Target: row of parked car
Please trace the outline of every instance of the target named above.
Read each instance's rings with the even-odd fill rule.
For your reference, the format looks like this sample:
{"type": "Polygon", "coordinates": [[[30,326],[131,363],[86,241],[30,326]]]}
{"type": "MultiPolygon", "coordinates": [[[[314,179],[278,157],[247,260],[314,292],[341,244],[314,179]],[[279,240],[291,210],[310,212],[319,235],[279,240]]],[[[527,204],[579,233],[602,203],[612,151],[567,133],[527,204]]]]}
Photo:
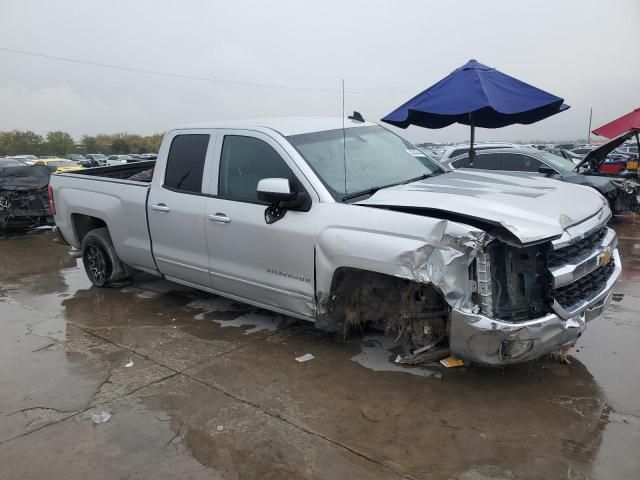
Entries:
{"type": "Polygon", "coordinates": [[[88,168],[126,164],[138,161],[155,160],[158,154],[152,153],[145,153],[142,154],[112,155],[108,156],[101,154],[89,154],[85,155],[77,154],[71,154],[66,156],[66,158],[45,155],[40,157],[33,155],[19,155],[1,158],[0,159],[17,161],[30,165],[44,165],[50,167],[55,171],[68,172],[88,168]]]}

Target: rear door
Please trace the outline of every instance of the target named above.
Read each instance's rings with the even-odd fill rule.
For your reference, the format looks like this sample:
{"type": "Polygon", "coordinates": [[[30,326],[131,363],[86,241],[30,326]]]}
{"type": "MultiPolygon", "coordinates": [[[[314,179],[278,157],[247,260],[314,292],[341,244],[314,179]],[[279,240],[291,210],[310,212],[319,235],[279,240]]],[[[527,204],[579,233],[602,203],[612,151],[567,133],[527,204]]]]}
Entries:
{"type": "Polygon", "coordinates": [[[159,270],[168,278],[200,286],[210,287],[209,262],[204,226],[204,213],[206,198],[203,194],[203,182],[207,179],[215,144],[215,133],[211,131],[195,129],[170,132],[162,147],[166,152],[160,152],[160,158],[167,158],[166,162],[155,172],[147,206],[149,227],[154,257],[159,270]]]}
{"type": "Polygon", "coordinates": [[[304,190],[316,200],[315,193],[290,157],[274,139],[260,132],[227,130],[219,132],[218,150],[219,166],[211,175],[210,198],[206,200],[205,221],[213,289],[288,313],[311,317],[313,312],[314,278],[314,248],[317,222],[314,222],[314,208],[307,212],[288,211],[283,218],[269,225],[265,222],[266,205],[257,199],[256,190],[258,181],[263,178],[288,178],[299,191],[304,190]]]}

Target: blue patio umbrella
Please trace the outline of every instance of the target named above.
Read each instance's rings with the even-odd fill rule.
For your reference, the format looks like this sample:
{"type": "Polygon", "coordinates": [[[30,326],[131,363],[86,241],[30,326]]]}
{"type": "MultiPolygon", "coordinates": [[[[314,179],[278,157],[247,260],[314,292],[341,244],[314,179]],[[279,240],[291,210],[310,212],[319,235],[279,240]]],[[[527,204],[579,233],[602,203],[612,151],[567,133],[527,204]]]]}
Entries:
{"type": "Polygon", "coordinates": [[[491,128],[498,128],[514,124],[532,124],[569,108],[562,99],[480,63],[475,60],[470,61],[384,117],[382,121],[401,128],[406,128],[410,125],[436,129],[445,127],[455,123],[465,124],[471,126],[470,159],[474,157],[473,145],[476,127],[491,128]]]}

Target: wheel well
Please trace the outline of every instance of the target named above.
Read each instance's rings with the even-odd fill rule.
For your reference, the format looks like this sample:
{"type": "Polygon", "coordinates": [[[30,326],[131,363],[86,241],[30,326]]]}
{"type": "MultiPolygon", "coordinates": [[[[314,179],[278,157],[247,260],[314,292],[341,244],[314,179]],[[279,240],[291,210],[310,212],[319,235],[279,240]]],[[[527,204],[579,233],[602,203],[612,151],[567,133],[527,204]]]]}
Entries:
{"type": "Polygon", "coordinates": [[[433,327],[435,336],[446,333],[449,309],[441,292],[432,285],[381,273],[351,268],[339,268],[334,273],[332,284],[326,311],[333,324],[333,331],[342,331],[346,335],[349,330],[360,328],[366,323],[394,332],[415,333],[413,343],[422,343],[417,337],[427,333],[428,328],[433,327]]]}
{"type": "Polygon", "coordinates": [[[88,232],[94,229],[102,227],[107,227],[106,223],[102,219],[95,217],[87,215],[81,214],[71,214],[72,222],[75,234],[79,244],[81,245],[84,238],[88,232]]]}

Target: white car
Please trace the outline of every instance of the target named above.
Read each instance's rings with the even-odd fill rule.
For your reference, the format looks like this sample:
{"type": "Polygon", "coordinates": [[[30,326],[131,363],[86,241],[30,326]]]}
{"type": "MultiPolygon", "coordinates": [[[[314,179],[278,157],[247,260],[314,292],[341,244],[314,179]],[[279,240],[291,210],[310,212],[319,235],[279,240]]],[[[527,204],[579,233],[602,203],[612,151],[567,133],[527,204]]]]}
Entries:
{"type": "MultiPolygon", "coordinates": [[[[440,156],[438,160],[442,163],[451,158],[468,153],[470,148],[470,144],[459,144],[445,147],[444,153],[440,156]]],[[[497,142],[495,143],[482,143],[474,144],[474,150],[476,151],[499,148],[507,148],[516,147],[516,145],[512,143],[502,142],[497,142]]]]}
{"type": "Polygon", "coordinates": [[[135,159],[129,155],[111,155],[107,157],[107,160],[106,165],[108,166],[121,165],[133,162],[135,161],[135,159]]]}

